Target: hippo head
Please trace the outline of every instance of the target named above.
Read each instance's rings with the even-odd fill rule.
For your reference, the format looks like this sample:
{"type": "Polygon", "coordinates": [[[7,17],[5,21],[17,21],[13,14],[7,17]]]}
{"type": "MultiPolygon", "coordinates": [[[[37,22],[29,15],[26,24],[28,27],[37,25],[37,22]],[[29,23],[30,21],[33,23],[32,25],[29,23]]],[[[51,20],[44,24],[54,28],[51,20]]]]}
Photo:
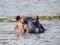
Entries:
{"type": "Polygon", "coordinates": [[[29,17],[25,17],[24,20],[25,24],[28,25],[31,30],[36,30],[37,28],[40,32],[44,32],[45,29],[44,28],[39,22],[39,16],[36,16],[36,18],[29,17]]]}
{"type": "MultiPolygon", "coordinates": [[[[39,29],[40,31],[40,29],[44,30],[43,26],[39,23],[39,17],[37,15],[36,18],[28,17],[23,18],[24,23],[21,24],[29,25],[28,26],[30,30],[34,30],[39,29]]],[[[22,22],[21,18],[22,19],[20,16],[17,16],[16,19],[18,22],[19,18],[22,22]]],[[[28,29],[26,27],[25,25],[25,29],[28,29]]]]}

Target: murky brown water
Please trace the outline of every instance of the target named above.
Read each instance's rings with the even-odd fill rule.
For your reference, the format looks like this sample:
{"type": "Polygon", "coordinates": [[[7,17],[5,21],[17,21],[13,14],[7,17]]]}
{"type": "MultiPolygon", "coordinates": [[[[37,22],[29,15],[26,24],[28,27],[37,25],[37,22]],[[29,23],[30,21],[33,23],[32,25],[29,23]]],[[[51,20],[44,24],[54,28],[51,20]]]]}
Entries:
{"type": "Polygon", "coordinates": [[[60,45],[60,21],[56,20],[58,21],[50,21],[44,20],[40,21],[41,23],[42,25],[43,23],[43,27],[44,26],[46,30],[45,33],[37,34],[25,34],[20,40],[17,35],[13,33],[14,27],[16,24],[15,22],[5,22],[7,21],[3,22],[0,22],[0,45],[60,45]]]}

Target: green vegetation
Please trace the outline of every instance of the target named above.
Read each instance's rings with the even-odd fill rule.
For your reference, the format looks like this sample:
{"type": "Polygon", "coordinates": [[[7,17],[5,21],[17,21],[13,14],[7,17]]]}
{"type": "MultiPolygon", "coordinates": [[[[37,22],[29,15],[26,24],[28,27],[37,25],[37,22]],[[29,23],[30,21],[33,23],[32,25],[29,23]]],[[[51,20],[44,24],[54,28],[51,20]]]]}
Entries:
{"type": "MultiPolygon", "coordinates": [[[[54,20],[55,19],[60,20],[60,15],[56,16],[39,16],[39,19],[42,20],[54,20]]],[[[35,18],[37,16],[29,16],[35,18]]],[[[27,16],[23,16],[21,17],[25,17],[27,16]]]]}
{"type": "MultiPolygon", "coordinates": [[[[55,19],[60,20],[60,15],[56,15],[58,16],[39,16],[39,19],[42,20],[54,20],[55,19]]],[[[15,16],[11,17],[5,18],[0,18],[0,22],[6,22],[4,21],[11,22],[16,22],[15,17],[15,16]]],[[[37,16],[28,16],[26,17],[31,17],[35,18],[37,16]]],[[[24,18],[25,17],[27,16],[20,16],[24,18]]]]}
{"type": "MultiPolygon", "coordinates": [[[[60,20],[60,15],[56,16],[39,16],[39,19],[42,20],[54,20],[55,19],[60,20]]],[[[31,17],[35,18],[37,16],[28,16],[26,17],[31,17]]],[[[24,18],[25,17],[27,16],[20,16],[24,18]]]]}
{"type": "Polygon", "coordinates": [[[41,20],[54,20],[55,19],[60,20],[60,16],[42,16],[38,18],[41,20]]]}
{"type": "Polygon", "coordinates": [[[7,22],[15,22],[17,21],[11,20],[7,20],[7,22]]]}
{"type": "Polygon", "coordinates": [[[0,22],[4,22],[7,18],[2,18],[4,19],[0,18],[0,22]]]}

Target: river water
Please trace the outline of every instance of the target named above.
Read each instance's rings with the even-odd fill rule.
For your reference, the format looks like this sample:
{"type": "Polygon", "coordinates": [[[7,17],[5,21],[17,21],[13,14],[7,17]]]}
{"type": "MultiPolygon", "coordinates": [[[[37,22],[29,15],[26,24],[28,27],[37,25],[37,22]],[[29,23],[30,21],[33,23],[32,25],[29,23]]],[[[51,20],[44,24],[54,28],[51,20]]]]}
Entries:
{"type": "Polygon", "coordinates": [[[52,16],[58,14],[60,14],[60,0],[0,0],[0,15],[42,15],[40,16],[45,15],[46,15],[49,16],[47,15],[52,16]]]}
{"type": "Polygon", "coordinates": [[[24,36],[23,37],[19,39],[20,38],[16,35],[18,34],[13,33],[14,27],[16,24],[15,22],[9,22],[5,20],[6,21],[0,22],[0,45],[60,45],[60,21],[58,20],[51,20],[53,21],[45,20],[40,20],[40,22],[44,27],[46,30],[44,33],[36,34],[31,34],[27,33],[29,34],[24,34],[24,36]]]}
{"type": "Polygon", "coordinates": [[[17,15],[22,15],[20,16],[24,15],[28,15],[32,16],[33,15],[37,15],[44,16],[44,15],[48,16],[52,16],[56,14],[56,13],[59,14],[60,14],[60,0],[0,0],[0,45],[60,45],[60,20],[51,20],[53,21],[49,20],[40,20],[40,22],[44,27],[46,30],[44,33],[38,34],[31,34],[27,33],[29,34],[23,34],[25,35],[21,38],[18,37],[17,34],[13,33],[14,28],[16,24],[17,23],[12,21],[16,20],[12,18],[17,15]]]}

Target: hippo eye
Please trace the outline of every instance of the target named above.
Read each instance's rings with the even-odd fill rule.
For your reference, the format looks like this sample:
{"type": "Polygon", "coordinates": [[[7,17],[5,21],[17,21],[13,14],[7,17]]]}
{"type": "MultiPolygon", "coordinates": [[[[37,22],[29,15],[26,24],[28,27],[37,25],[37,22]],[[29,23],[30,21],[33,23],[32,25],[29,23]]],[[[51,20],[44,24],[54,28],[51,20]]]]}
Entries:
{"type": "Polygon", "coordinates": [[[21,22],[21,21],[20,20],[20,22],[21,22]]]}

